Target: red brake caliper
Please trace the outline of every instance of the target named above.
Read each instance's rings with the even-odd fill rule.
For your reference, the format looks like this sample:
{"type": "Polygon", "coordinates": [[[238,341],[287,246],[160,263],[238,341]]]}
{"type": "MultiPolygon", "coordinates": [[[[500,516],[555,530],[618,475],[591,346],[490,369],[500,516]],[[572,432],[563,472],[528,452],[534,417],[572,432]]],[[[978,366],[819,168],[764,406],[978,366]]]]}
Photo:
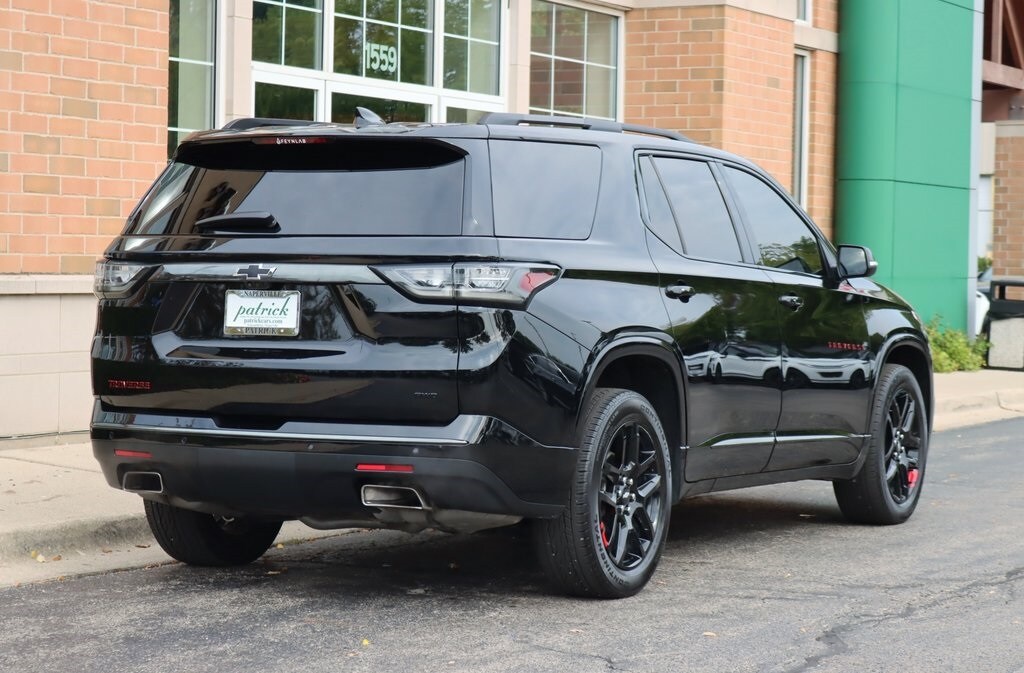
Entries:
{"type": "Polygon", "coordinates": [[[908,479],[908,487],[913,488],[916,483],[918,479],[918,470],[915,468],[909,470],[907,475],[908,479]]]}
{"type": "Polygon", "coordinates": [[[610,546],[610,540],[607,536],[604,522],[600,522],[600,530],[601,540],[604,547],[607,548],[610,546]]]}

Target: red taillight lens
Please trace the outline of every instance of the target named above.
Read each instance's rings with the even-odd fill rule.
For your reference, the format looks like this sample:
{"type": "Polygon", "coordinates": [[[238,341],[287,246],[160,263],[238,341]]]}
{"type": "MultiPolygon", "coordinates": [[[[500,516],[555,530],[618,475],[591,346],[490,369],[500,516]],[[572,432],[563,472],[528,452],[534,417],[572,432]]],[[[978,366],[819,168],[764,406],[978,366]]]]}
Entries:
{"type": "Polygon", "coordinates": [[[114,451],[115,455],[120,457],[137,458],[152,458],[152,454],[150,452],[129,450],[124,450],[118,449],[114,451]]]}
{"type": "Polygon", "coordinates": [[[495,305],[508,306],[525,305],[536,291],[558,278],[560,271],[558,267],[540,264],[518,263],[459,263],[452,265],[430,265],[388,266],[376,267],[375,271],[388,281],[418,300],[462,303],[470,305],[495,305]]]}
{"type": "Polygon", "coordinates": [[[357,464],[356,471],[367,472],[388,472],[411,473],[415,470],[412,465],[400,464],[357,464]]]}

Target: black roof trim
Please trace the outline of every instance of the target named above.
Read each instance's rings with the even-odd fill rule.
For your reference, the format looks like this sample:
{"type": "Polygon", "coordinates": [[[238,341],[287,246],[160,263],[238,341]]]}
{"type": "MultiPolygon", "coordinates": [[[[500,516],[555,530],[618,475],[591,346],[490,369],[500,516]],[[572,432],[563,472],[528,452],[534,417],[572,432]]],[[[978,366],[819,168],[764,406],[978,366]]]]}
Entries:
{"type": "Polygon", "coordinates": [[[509,113],[486,113],[476,123],[486,125],[504,125],[511,126],[528,125],[547,126],[561,128],[573,128],[620,133],[634,133],[655,136],[683,142],[694,142],[678,132],[639,125],[622,123],[601,119],[582,117],[535,115],[509,113]]]}

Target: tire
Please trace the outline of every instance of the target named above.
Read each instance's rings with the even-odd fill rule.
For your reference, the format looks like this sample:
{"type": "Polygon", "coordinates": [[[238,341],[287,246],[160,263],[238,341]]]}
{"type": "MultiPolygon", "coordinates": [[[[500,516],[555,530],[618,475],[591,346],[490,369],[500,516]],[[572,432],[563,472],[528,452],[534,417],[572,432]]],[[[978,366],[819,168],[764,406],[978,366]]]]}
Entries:
{"type": "Polygon", "coordinates": [[[929,440],[927,409],[919,385],[910,371],[903,366],[888,364],[882,368],[872,410],[869,445],[865,462],[856,477],[850,480],[838,480],[833,482],[836,499],[844,516],[852,522],[879,525],[901,524],[910,517],[917,506],[923,485],[929,440]]]}
{"type": "Polygon", "coordinates": [[[621,598],[634,595],[644,587],[653,575],[665,543],[671,510],[671,465],[666,437],[657,414],[645,398],[635,392],[617,389],[597,389],[580,424],[580,446],[576,471],[567,507],[558,518],[534,521],[534,544],[541,565],[551,584],[561,592],[577,596],[604,598],[621,598]]]}
{"type": "Polygon", "coordinates": [[[262,556],[273,543],[281,527],[281,522],[259,521],[242,518],[228,519],[176,507],[145,499],[145,511],[149,525],[157,541],[166,553],[176,560],[195,566],[225,567],[248,564],[262,556]]]}

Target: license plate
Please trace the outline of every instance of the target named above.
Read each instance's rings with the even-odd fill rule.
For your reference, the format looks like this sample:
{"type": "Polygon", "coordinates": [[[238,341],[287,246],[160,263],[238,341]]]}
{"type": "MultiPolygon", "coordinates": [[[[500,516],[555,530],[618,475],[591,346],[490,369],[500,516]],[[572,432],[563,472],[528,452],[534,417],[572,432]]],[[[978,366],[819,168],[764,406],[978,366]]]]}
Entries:
{"type": "Polygon", "coordinates": [[[225,294],[224,335],[234,335],[297,336],[300,312],[300,291],[226,290],[225,294]]]}

